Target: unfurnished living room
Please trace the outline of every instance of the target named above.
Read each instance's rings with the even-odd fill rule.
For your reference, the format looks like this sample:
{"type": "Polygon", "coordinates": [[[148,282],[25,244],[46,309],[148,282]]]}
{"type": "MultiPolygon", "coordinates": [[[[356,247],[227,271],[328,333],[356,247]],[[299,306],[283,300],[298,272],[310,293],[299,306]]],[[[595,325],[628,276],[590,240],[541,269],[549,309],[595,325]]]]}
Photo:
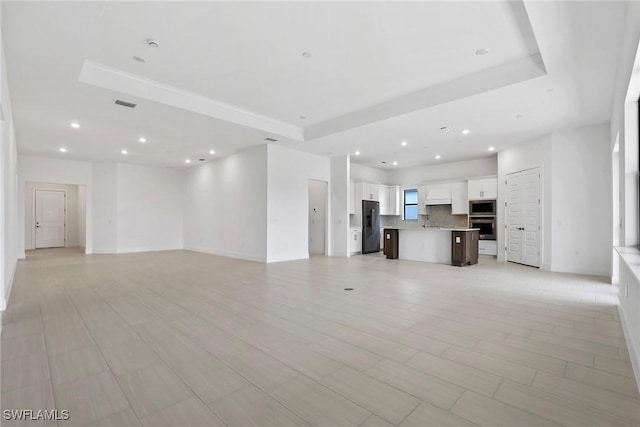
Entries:
{"type": "Polygon", "coordinates": [[[408,2],[20,1],[0,0],[1,57],[0,114],[0,426],[280,427],[285,426],[437,427],[448,426],[640,426],[640,220],[639,195],[640,1],[420,1],[408,2]]]}

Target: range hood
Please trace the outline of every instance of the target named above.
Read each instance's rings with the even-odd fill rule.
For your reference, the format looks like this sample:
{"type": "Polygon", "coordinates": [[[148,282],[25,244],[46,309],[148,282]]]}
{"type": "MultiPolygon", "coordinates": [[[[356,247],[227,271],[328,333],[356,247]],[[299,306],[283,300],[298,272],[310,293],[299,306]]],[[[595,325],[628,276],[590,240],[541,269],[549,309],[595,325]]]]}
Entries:
{"type": "Polygon", "coordinates": [[[433,189],[428,191],[425,201],[425,205],[450,205],[452,202],[451,193],[448,188],[439,188],[433,189]]]}

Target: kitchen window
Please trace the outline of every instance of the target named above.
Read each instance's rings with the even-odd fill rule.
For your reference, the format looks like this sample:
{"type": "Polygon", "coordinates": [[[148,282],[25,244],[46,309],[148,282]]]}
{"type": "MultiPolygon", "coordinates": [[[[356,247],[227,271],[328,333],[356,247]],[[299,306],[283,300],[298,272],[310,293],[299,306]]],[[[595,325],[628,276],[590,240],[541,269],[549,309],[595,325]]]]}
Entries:
{"type": "Polygon", "coordinates": [[[404,191],[404,211],[403,220],[418,220],[418,189],[408,189],[404,191]]]}

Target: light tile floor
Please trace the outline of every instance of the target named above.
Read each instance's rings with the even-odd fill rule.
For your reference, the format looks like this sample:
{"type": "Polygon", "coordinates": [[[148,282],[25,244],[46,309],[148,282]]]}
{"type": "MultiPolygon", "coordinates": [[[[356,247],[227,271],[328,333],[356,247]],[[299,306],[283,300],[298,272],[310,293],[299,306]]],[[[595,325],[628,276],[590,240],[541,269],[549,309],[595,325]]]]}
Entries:
{"type": "MultiPolygon", "coordinates": [[[[640,400],[616,308],[615,288],[597,278],[553,273],[483,258],[478,265],[463,268],[384,259],[378,255],[347,258],[320,258],[267,265],[184,251],[118,255],[85,256],[72,249],[31,251],[18,266],[14,287],[5,316],[1,344],[2,409],[69,409],[71,418],[58,426],[471,426],[640,426],[640,400]]],[[[41,421],[24,423],[3,421],[1,425],[57,425],[41,421]]]]}

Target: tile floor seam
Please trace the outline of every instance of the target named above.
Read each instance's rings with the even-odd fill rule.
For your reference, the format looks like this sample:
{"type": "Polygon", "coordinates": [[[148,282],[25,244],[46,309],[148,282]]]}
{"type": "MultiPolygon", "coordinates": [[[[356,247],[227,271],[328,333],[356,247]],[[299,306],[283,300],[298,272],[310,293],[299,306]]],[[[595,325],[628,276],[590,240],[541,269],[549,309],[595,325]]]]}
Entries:
{"type": "MultiPolygon", "coordinates": [[[[548,397],[553,397],[557,399],[562,402],[566,401],[572,403],[577,406],[588,407],[590,410],[601,413],[608,416],[626,420],[631,424],[635,421],[625,416],[606,411],[592,406],[590,406],[585,403],[579,401],[573,400],[564,396],[556,395],[552,394],[548,397]]],[[[496,401],[512,407],[544,418],[544,416],[538,414],[511,404],[507,402],[503,401],[499,399],[493,398],[496,401]]],[[[532,392],[536,393],[545,394],[550,394],[540,390],[530,387],[532,392]]],[[[551,421],[557,424],[563,425],[563,423],[549,419],[551,421]]],[[[522,385],[517,383],[513,383],[517,385],[522,385]]]]}
{"type": "MultiPolygon", "coordinates": [[[[76,313],[81,320],[89,335],[94,345],[100,354],[100,355],[107,366],[110,374],[115,382],[118,386],[118,388],[126,400],[129,406],[139,422],[141,426],[142,423],[129,398],[122,387],[116,376],[97,343],[94,336],[92,332],[89,328],[84,318],[80,314],[73,300],[70,297],[70,301],[76,313]]],[[[100,418],[101,419],[119,412],[121,412],[117,411],[106,415],[100,418]]],[[[99,421],[97,420],[92,420],[91,422],[99,421]]],[[[93,377],[100,374],[94,374],[93,377]]]]}
{"type": "MultiPolygon", "coordinates": [[[[384,419],[381,415],[376,414],[368,409],[359,404],[348,397],[339,392],[334,390],[329,387],[310,377],[306,376],[305,377],[313,382],[318,386],[323,388],[339,396],[353,404],[372,415],[376,415],[384,419]]],[[[284,403],[279,400],[277,401],[284,406],[284,403]]],[[[293,381],[297,378],[294,378],[289,381],[293,381]]],[[[390,422],[392,425],[393,423],[385,419],[385,421],[390,422]]],[[[297,414],[302,418],[303,418],[301,414],[297,414]]],[[[279,385],[276,389],[281,387],[279,385]]],[[[275,396],[272,397],[277,400],[275,396]]],[[[369,418],[370,414],[365,420],[369,418]]]]}
{"type": "Polygon", "coordinates": [[[420,400],[417,406],[408,414],[398,423],[396,424],[390,423],[392,424],[396,426],[396,427],[402,425],[402,423],[410,417],[423,403],[429,404],[429,403],[422,400],[420,400]]]}
{"type": "MultiPolygon", "coordinates": [[[[45,349],[45,355],[47,363],[47,368],[49,372],[49,384],[51,392],[54,408],[50,408],[53,409],[57,409],[58,407],[56,401],[56,394],[54,389],[51,368],[47,351],[47,347],[46,340],[44,337],[44,331],[43,333],[43,337],[45,349]]],[[[42,318],[42,311],[39,303],[39,306],[40,318],[42,318]]]]}
{"type": "MultiPolygon", "coordinates": [[[[532,412],[528,409],[523,408],[515,406],[507,402],[502,401],[498,399],[492,398],[495,401],[520,411],[523,411],[541,418],[543,418],[555,424],[560,425],[566,425],[562,423],[546,417],[543,415],[538,413],[532,412]]],[[[619,418],[624,419],[631,423],[634,421],[624,416],[619,415],[614,413],[604,411],[597,408],[590,407],[591,410],[597,411],[610,416],[619,418]]],[[[562,396],[554,395],[555,397],[560,398],[561,401],[564,400],[571,402],[580,406],[584,406],[588,407],[589,406],[581,402],[572,400],[562,396]]],[[[533,392],[537,391],[542,393],[541,391],[532,388],[533,392]]]]}

